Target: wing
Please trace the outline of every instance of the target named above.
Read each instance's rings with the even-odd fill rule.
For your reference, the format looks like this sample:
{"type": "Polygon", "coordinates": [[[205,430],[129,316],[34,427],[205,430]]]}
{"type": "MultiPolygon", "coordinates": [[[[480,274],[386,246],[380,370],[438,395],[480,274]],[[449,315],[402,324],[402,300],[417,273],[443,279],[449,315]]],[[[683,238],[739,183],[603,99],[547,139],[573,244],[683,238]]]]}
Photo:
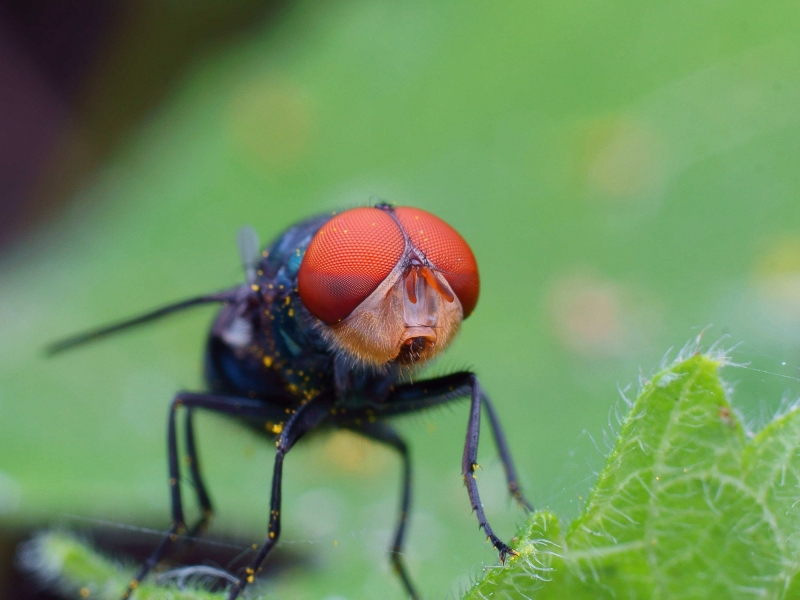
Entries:
{"type": "Polygon", "coordinates": [[[258,236],[255,230],[248,226],[244,226],[238,231],[237,238],[237,242],[240,256],[248,284],[252,284],[256,281],[257,268],[260,257],[260,248],[258,236]]]}

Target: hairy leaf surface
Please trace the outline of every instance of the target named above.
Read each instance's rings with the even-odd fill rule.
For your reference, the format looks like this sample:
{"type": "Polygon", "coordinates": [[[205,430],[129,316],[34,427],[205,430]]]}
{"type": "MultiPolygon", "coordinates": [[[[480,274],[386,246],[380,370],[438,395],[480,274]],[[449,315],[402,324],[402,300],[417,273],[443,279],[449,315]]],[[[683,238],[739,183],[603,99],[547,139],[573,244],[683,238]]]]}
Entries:
{"type": "Polygon", "coordinates": [[[741,423],[731,409],[718,374],[721,360],[697,354],[672,366],[648,381],[624,421],[619,436],[582,514],[562,533],[558,518],[549,512],[534,513],[516,538],[517,557],[504,567],[491,568],[465,598],[510,598],[555,599],[641,598],[664,599],[739,598],[778,599],[800,598],[800,454],[800,409],[775,420],[748,444],[741,423]]]}

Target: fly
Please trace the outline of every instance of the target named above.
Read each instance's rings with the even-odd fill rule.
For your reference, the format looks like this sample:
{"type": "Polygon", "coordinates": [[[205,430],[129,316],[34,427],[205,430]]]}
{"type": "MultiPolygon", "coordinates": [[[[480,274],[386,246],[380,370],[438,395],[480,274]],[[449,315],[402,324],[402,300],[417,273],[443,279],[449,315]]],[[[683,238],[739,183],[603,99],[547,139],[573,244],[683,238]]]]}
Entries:
{"type": "Polygon", "coordinates": [[[479,524],[503,561],[515,552],[496,536],[485,517],[475,477],[481,409],[485,409],[512,496],[526,510],[533,510],[520,489],[511,456],[496,413],[473,372],[465,371],[412,383],[408,376],[447,348],[477,304],[480,284],[477,264],[468,243],[445,221],[421,209],[380,204],[312,218],[290,227],[261,253],[255,232],[247,227],[240,232],[238,243],[247,281],[236,288],[189,299],[49,346],[52,355],[191,307],[212,303],[223,305],[210,328],[205,355],[205,392],[179,392],[172,401],[168,415],[168,464],[172,522],[161,543],[139,570],[122,597],[126,600],[150,571],[172,552],[179,535],[201,535],[214,512],[200,469],[193,427],[193,412],[204,410],[233,417],[274,439],[276,444],[267,537],[252,561],[229,589],[228,600],[236,599],[261,570],[264,560],[279,540],[281,529],[281,490],[284,456],[305,434],[322,427],[347,429],[395,449],[403,458],[403,477],[399,516],[389,557],[410,598],[419,599],[402,557],[411,497],[411,467],[408,446],[389,421],[395,417],[467,397],[471,400],[461,469],[468,495],[479,524]],[[190,528],[184,515],[176,421],[180,409],[185,410],[185,453],[202,517],[190,528]]]}

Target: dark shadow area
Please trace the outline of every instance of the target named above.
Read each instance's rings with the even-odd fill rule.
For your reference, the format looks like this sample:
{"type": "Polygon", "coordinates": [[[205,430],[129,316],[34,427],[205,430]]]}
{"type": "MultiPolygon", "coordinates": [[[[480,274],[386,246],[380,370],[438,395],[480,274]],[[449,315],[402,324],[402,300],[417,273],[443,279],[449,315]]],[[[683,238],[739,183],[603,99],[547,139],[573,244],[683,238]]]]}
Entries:
{"type": "Polygon", "coordinates": [[[289,2],[285,0],[244,0],[240,2],[165,3],[158,0],[111,2],[101,0],[67,3],[51,0],[0,0],[0,250],[39,222],[58,217],[59,209],[137,123],[166,97],[189,64],[208,50],[277,19],[289,2]]]}
{"type": "MultiPolygon", "coordinates": [[[[17,558],[17,547],[36,533],[25,530],[5,530],[0,533],[0,598],[10,600],[63,600],[63,596],[55,594],[19,566],[17,558]]],[[[166,569],[191,565],[201,565],[224,569],[234,574],[247,566],[254,552],[245,541],[227,538],[206,537],[197,541],[192,549],[174,562],[165,564],[166,569]]],[[[90,543],[103,554],[116,560],[135,565],[141,564],[150,554],[159,542],[159,537],[153,533],[103,528],[103,529],[82,530],[77,534],[90,543]]],[[[269,579],[288,569],[298,567],[306,569],[313,566],[313,558],[307,552],[300,554],[278,547],[271,555],[258,579],[269,579]]]]}

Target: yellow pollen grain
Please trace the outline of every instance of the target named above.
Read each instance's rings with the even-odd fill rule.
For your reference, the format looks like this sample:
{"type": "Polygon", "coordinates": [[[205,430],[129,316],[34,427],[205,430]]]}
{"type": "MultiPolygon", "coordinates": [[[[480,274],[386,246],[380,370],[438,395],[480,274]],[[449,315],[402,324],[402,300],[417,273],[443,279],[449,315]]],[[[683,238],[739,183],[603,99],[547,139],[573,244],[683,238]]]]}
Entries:
{"type": "Polygon", "coordinates": [[[289,296],[288,295],[285,299],[285,305],[288,306],[290,304],[291,300],[289,296]]]}
{"type": "Polygon", "coordinates": [[[84,587],[82,588],[81,588],[79,593],[82,598],[88,598],[90,595],[90,591],[88,588],[84,587]]]}
{"type": "Polygon", "coordinates": [[[292,308],[291,307],[288,311],[288,315],[289,317],[293,317],[294,316],[294,312],[292,308]]]}
{"type": "Polygon", "coordinates": [[[269,535],[270,539],[274,539],[275,538],[275,534],[274,532],[270,532],[269,535]]]}
{"type": "Polygon", "coordinates": [[[251,575],[247,577],[248,584],[249,583],[253,583],[254,579],[254,577],[255,576],[251,575]]]}
{"type": "Polygon", "coordinates": [[[259,291],[259,286],[256,284],[252,284],[251,287],[252,291],[256,291],[255,292],[259,291]]]}
{"type": "Polygon", "coordinates": [[[264,356],[263,361],[264,365],[268,368],[272,367],[273,361],[273,360],[271,356],[264,356]]]}

